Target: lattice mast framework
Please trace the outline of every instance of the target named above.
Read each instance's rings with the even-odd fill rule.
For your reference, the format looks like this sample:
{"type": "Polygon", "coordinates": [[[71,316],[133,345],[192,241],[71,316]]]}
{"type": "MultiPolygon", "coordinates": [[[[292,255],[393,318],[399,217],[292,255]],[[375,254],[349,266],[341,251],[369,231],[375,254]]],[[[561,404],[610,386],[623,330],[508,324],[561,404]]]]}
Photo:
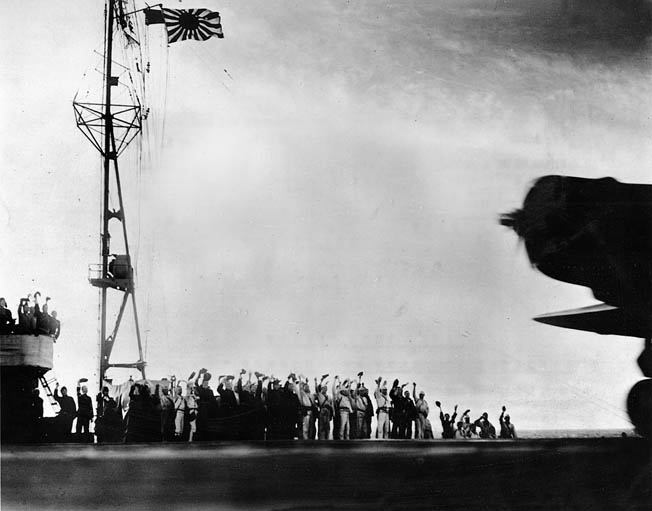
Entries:
{"type": "MultiPolygon", "coordinates": [[[[100,288],[101,299],[100,314],[100,332],[99,389],[103,386],[107,369],[113,367],[138,369],[145,379],[145,368],[136,303],[133,273],[129,248],[118,162],[118,156],[141,130],[141,105],[112,104],[112,88],[119,85],[119,78],[112,75],[113,31],[116,20],[116,11],[115,0],[107,0],[105,49],[104,54],[104,103],[85,103],[73,101],[77,126],[101,154],[103,162],[103,198],[101,243],[100,250],[101,264],[96,268],[90,267],[89,282],[94,286],[100,288]],[[139,360],[131,363],[111,363],[110,357],[129,297],[132,303],[139,360]],[[107,295],[110,288],[123,293],[122,300],[112,332],[107,337],[107,314],[108,310],[107,295]],[[110,222],[113,218],[122,224],[122,232],[125,254],[117,255],[110,254],[110,222]],[[110,209],[111,187],[110,175],[113,167],[119,206],[118,211],[110,209]]],[[[124,19],[121,3],[117,17],[124,19]]]]}

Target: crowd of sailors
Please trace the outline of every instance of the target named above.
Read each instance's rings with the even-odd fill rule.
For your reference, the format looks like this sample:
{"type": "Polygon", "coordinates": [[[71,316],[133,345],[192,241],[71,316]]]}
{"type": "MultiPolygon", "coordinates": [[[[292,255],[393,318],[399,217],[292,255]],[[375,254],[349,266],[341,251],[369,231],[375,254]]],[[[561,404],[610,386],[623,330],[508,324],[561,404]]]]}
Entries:
{"type": "MultiPolygon", "coordinates": [[[[79,440],[92,441],[88,424],[95,417],[95,433],[98,442],[143,442],[217,440],[300,440],[399,439],[434,439],[430,409],[423,391],[417,392],[417,386],[395,380],[390,389],[381,376],[370,390],[362,380],[363,374],[342,380],[336,375],[330,385],[326,375],[314,379],[312,388],[308,378],[293,373],[283,380],[257,372],[249,374],[243,369],[238,377],[227,375],[218,377],[216,393],[211,388],[211,374],[204,368],[185,380],[162,380],[158,382],[132,382],[118,395],[115,388],[104,387],[97,396],[95,414],[86,387],[79,383],[77,389],[79,409],[75,411],[73,399],[68,396],[65,388],[55,390],[55,395],[68,422],[66,431],[71,432],[73,418],[77,418],[76,433],[79,440]],[[123,414],[124,402],[128,394],[128,410],[123,414]],[[375,431],[372,431],[372,417],[376,418],[375,431]]],[[[440,401],[436,401],[442,437],[448,439],[495,438],[516,439],[516,432],[504,405],[499,418],[500,430],[498,435],[486,412],[473,421],[468,409],[459,418],[456,404],[452,414],[443,412],[440,401]]]]}
{"type": "Polygon", "coordinates": [[[41,295],[38,291],[33,294],[28,294],[28,296],[20,299],[17,311],[18,324],[7,306],[6,298],[0,298],[0,334],[18,334],[41,335],[48,335],[53,337],[55,341],[59,337],[61,330],[61,324],[57,317],[57,313],[54,309],[50,314],[49,307],[50,297],[46,297],[44,303],[40,303],[41,295]]]}

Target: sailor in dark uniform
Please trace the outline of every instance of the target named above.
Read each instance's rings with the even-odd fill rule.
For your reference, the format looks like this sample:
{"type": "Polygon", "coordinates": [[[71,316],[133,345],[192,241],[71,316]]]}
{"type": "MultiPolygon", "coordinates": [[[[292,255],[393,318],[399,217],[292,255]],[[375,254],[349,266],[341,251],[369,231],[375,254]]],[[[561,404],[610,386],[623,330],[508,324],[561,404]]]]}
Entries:
{"type": "Polygon", "coordinates": [[[199,372],[198,377],[195,382],[195,396],[197,400],[197,412],[196,427],[199,440],[208,440],[212,439],[208,429],[208,420],[217,416],[216,405],[216,401],[214,393],[209,385],[212,375],[203,367],[199,372]]]}
{"type": "Polygon", "coordinates": [[[442,426],[442,438],[449,439],[455,438],[456,430],[456,425],[455,420],[457,416],[457,411],[458,405],[456,404],[454,408],[454,412],[451,417],[448,413],[444,414],[441,408],[441,403],[438,401],[436,401],[436,405],[440,411],[440,419],[442,426]]]}
{"type": "Polygon", "coordinates": [[[496,437],[496,430],[494,426],[489,422],[487,412],[484,412],[481,417],[474,421],[475,426],[479,436],[482,439],[491,439],[496,437]]]}
{"type": "Polygon", "coordinates": [[[280,387],[280,381],[272,375],[268,381],[267,396],[267,410],[268,414],[267,435],[267,440],[277,440],[282,438],[283,421],[282,412],[282,395],[283,391],[280,387]]]}
{"type": "Polygon", "coordinates": [[[399,426],[401,418],[402,408],[402,389],[399,384],[399,380],[395,379],[389,392],[389,396],[392,404],[390,411],[391,429],[390,438],[399,438],[399,426]]]}
{"type": "Polygon", "coordinates": [[[324,379],[328,376],[325,374],[319,384],[315,378],[315,384],[317,391],[318,419],[318,440],[328,440],[330,437],[330,424],[334,414],[333,404],[332,400],[328,395],[327,383],[324,379]]]}
{"type": "Polygon", "coordinates": [[[91,398],[87,394],[88,391],[86,386],[81,386],[81,382],[88,381],[85,379],[79,379],[77,387],[77,394],[78,408],[76,429],[76,433],[79,440],[83,442],[91,442],[92,440],[89,429],[89,424],[93,417],[93,406],[91,398]]]}
{"type": "Polygon", "coordinates": [[[54,392],[54,398],[59,404],[61,409],[58,416],[60,419],[62,426],[64,441],[70,441],[72,431],[72,423],[77,413],[76,405],[72,397],[67,395],[67,389],[65,386],[61,388],[61,395],[59,395],[59,385],[57,382],[54,392]]]}
{"type": "Polygon", "coordinates": [[[230,375],[220,378],[220,383],[217,389],[220,399],[220,417],[223,418],[224,430],[224,435],[227,440],[236,440],[238,436],[238,430],[237,425],[239,404],[235,393],[233,390],[233,384],[234,376],[230,375]]]}
{"type": "Polygon", "coordinates": [[[161,411],[161,438],[165,441],[170,441],[174,439],[175,421],[175,407],[174,402],[169,394],[169,389],[167,386],[159,387],[159,396],[161,411]]]}
{"type": "Polygon", "coordinates": [[[410,396],[409,391],[405,391],[403,398],[403,419],[399,431],[400,438],[405,439],[412,439],[412,424],[416,417],[416,408],[414,403],[410,396]]]}
{"type": "Polygon", "coordinates": [[[7,303],[5,298],[0,298],[0,334],[6,334],[11,333],[14,327],[15,321],[12,315],[11,310],[7,308],[7,303]]]}
{"type": "Polygon", "coordinates": [[[101,443],[107,441],[107,427],[104,415],[109,401],[109,391],[108,387],[104,386],[101,393],[98,393],[96,397],[96,411],[95,432],[98,443],[101,443]]]}

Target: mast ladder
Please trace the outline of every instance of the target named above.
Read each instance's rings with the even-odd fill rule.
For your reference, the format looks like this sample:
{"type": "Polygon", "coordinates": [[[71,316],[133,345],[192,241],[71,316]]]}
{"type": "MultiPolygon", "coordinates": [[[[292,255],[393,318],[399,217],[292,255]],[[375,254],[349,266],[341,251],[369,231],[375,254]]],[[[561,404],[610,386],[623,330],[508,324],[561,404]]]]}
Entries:
{"type": "Polygon", "coordinates": [[[49,372],[39,377],[39,380],[43,389],[45,392],[53,411],[58,414],[60,410],[59,402],[55,398],[51,386],[52,384],[57,385],[58,381],[53,371],[49,371],[49,372]],[[46,378],[46,374],[50,376],[49,378],[46,378]]]}

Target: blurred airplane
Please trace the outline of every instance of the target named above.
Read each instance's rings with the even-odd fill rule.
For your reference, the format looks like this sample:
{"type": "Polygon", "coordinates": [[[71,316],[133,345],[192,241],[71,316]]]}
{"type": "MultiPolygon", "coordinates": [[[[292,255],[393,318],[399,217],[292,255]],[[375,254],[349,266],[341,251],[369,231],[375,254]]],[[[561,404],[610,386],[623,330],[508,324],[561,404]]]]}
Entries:
{"type": "Polygon", "coordinates": [[[652,323],[652,185],[621,183],[612,178],[592,179],[552,175],[539,178],[527,194],[522,209],[503,215],[500,220],[501,224],[513,229],[524,241],[528,256],[534,267],[551,278],[573,284],[589,287],[596,298],[604,303],[583,308],[543,315],[533,318],[538,322],[601,334],[640,337],[645,339],[644,350],[637,361],[646,379],[638,382],[629,393],[627,403],[630,418],[639,433],[648,437],[652,436],[652,323]]]}

